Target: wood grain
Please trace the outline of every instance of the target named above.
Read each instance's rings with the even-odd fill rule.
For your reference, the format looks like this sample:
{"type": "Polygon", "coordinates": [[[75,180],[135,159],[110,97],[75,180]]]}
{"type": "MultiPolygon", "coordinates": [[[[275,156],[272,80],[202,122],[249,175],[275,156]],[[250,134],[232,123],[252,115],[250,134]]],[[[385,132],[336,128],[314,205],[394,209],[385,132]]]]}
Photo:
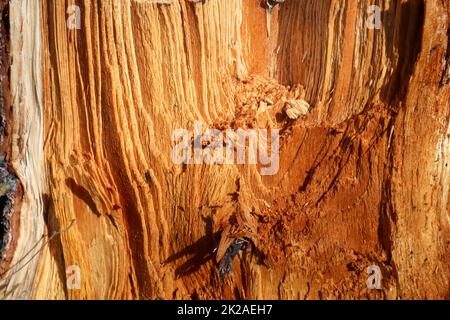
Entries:
{"type": "Polygon", "coordinates": [[[450,159],[449,8],[447,1],[380,0],[382,30],[371,30],[365,27],[369,1],[327,0],[318,1],[288,0],[271,13],[268,32],[266,11],[257,0],[209,0],[203,3],[175,0],[170,5],[133,0],[72,1],[38,0],[12,0],[10,6],[12,58],[11,79],[14,113],[13,165],[24,187],[19,236],[10,274],[2,275],[0,293],[11,299],[25,292],[28,298],[86,299],[216,299],[449,298],[450,215],[449,210],[450,159]],[[280,169],[275,176],[262,176],[257,165],[175,165],[172,160],[172,132],[180,127],[192,130],[195,121],[203,121],[208,128],[281,128],[280,169]],[[234,260],[231,276],[220,278],[215,247],[251,233],[251,243],[234,260]],[[285,101],[301,96],[312,106],[308,114],[292,121],[283,113],[285,101]],[[383,290],[366,289],[367,266],[378,264],[383,272],[383,290]],[[67,29],[67,5],[74,3],[81,8],[81,30],[67,29]],[[67,287],[67,267],[76,265],[81,269],[81,288],[74,291],[67,287]],[[20,269],[16,266],[30,250],[36,255],[20,269]],[[259,110],[262,101],[269,107],[267,113],[259,110]]]}

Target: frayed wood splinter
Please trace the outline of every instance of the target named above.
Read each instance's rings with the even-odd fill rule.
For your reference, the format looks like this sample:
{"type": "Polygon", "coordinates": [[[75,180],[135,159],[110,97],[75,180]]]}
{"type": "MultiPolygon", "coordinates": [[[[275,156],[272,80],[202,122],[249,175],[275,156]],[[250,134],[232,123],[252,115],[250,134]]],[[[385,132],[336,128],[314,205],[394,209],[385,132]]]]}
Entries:
{"type": "Polygon", "coordinates": [[[286,115],[291,119],[294,120],[298,119],[300,116],[304,116],[308,114],[310,109],[310,105],[306,101],[302,99],[297,99],[299,100],[290,100],[286,101],[285,110],[286,115]]]}

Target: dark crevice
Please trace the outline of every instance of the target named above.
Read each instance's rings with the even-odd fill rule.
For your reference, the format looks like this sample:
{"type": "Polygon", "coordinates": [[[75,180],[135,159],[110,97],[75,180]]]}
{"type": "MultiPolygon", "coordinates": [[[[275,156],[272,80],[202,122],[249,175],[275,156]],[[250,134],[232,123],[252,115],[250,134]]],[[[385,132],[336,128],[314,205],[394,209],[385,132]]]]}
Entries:
{"type": "MultiPolygon", "coordinates": [[[[394,245],[393,237],[395,232],[395,228],[398,219],[393,206],[392,193],[392,179],[394,167],[394,152],[391,148],[391,142],[389,142],[386,152],[388,161],[385,168],[383,185],[379,213],[379,224],[377,232],[380,244],[387,257],[387,263],[392,269],[391,275],[392,274],[397,287],[399,288],[397,268],[392,254],[394,245]]],[[[392,138],[396,116],[395,115],[391,115],[388,125],[387,124],[388,139],[392,138]]]]}
{"type": "Polygon", "coordinates": [[[450,80],[450,25],[447,31],[447,46],[444,58],[443,57],[444,63],[443,71],[441,75],[440,85],[441,87],[445,85],[449,84],[450,80]]]}
{"type": "Polygon", "coordinates": [[[387,57],[396,57],[391,60],[393,71],[388,83],[383,87],[381,97],[386,104],[397,103],[403,100],[407,91],[410,78],[413,74],[420,51],[422,42],[425,12],[425,5],[423,0],[412,0],[405,2],[397,1],[384,15],[390,23],[384,23],[383,25],[386,36],[387,57]],[[398,15],[401,19],[394,19],[398,15]]]}
{"type": "Polygon", "coordinates": [[[99,217],[101,216],[101,214],[96,205],[89,191],[80,185],[78,185],[74,179],[70,178],[66,179],[66,184],[73,194],[85,203],[90,209],[93,213],[99,217]]]}

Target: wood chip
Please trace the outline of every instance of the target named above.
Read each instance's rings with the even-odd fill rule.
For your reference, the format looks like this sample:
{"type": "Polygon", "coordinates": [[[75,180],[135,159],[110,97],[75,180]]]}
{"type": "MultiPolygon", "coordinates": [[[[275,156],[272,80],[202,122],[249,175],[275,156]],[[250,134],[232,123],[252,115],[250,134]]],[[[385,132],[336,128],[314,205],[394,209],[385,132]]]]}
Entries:
{"type": "Polygon", "coordinates": [[[286,101],[285,110],[287,116],[291,119],[295,120],[299,118],[301,116],[307,115],[309,112],[310,107],[309,103],[308,103],[302,99],[297,99],[299,100],[290,100],[286,101]]]}

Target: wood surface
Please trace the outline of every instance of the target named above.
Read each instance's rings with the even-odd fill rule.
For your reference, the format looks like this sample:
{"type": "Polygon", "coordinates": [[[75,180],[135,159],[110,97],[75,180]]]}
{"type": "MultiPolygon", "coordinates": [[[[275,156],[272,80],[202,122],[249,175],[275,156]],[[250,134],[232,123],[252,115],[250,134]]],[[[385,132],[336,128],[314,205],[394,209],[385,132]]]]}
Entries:
{"type": "Polygon", "coordinates": [[[11,140],[8,157],[23,189],[12,254],[12,258],[0,276],[0,295],[5,298],[60,299],[385,299],[450,298],[450,213],[449,198],[450,172],[450,1],[287,0],[268,14],[259,0],[211,0],[195,3],[179,0],[167,5],[144,0],[11,0],[9,6],[11,62],[11,140]],[[273,176],[262,176],[259,165],[179,165],[172,163],[173,131],[181,127],[192,131],[195,121],[201,121],[209,128],[277,128],[281,130],[279,171],[273,176]],[[232,263],[232,272],[224,278],[220,277],[217,246],[222,257],[233,240],[244,237],[250,239],[232,263]],[[286,100],[301,98],[310,104],[309,114],[290,120],[284,112],[286,100]],[[382,290],[369,290],[366,285],[368,266],[378,264],[383,274],[382,290]],[[381,30],[366,27],[368,5],[381,7],[381,30]],[[68,5],[80,6],[81,29],[67,29],[68,5]],[[68,267],[77,266],[81,272],[80,289],[68,288],[68,267]]]}

